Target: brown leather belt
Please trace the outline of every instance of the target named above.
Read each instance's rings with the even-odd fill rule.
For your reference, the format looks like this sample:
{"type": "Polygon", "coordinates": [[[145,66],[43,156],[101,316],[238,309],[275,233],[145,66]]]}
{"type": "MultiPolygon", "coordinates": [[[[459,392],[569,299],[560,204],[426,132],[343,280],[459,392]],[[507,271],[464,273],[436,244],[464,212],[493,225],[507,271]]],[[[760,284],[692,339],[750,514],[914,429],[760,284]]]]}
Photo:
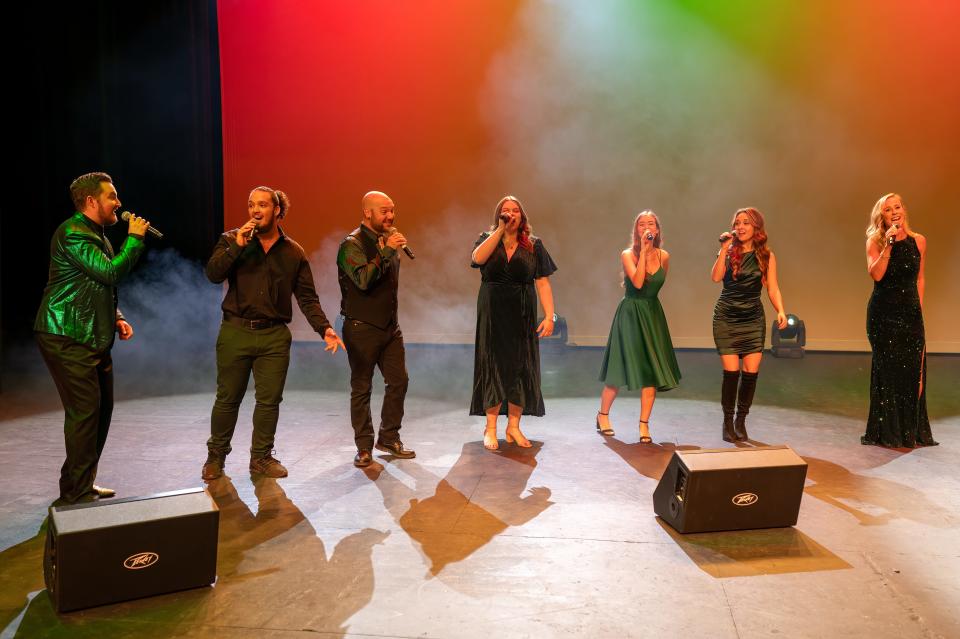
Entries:
{"type": "Polygon", "coordinates": [[[223,321],[251,330],[261,330],[273,327],[284,323],[280,320],[268,319],[247,319],[231,315],[225,313],[223,316],[223,321]]]}

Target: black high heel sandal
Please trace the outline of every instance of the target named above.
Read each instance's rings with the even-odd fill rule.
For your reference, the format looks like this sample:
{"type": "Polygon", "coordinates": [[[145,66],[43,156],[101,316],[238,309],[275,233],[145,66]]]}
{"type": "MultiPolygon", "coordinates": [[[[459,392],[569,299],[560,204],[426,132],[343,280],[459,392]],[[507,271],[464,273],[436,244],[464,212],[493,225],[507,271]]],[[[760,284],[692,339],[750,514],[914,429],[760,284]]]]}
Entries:
{"type": "MultiPolygon", "coordinates": [[[[651,437],[649,435],[645,436],[641,435],[640,440],[639,440],[641,444],[645,444],[652,443],[653,441],[651,437]]],[[[649,424],[649,422],[648,421],[640,420],[640,424],[649,424]]]]}
{"type": "Polygon", "coordinates": [[[602,429],[599,420],[600,415],[608,416],[609,413],[598,412],[596,420],[596,429],[599,434],[606,436],[611,436],[615,435],[614,429],[610,428],[602,429]]]}

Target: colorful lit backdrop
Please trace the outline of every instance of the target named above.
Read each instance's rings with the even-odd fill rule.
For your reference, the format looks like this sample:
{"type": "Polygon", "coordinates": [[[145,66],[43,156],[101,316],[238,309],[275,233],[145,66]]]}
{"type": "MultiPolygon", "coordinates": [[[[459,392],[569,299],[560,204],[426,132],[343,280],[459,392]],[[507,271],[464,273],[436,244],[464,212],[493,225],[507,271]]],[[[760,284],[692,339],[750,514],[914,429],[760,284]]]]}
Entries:
{"type": "Polygon", "coordinates": [[[625,246],[635,212],[650,207],[660,214],[672,267],[662,295],[676,346],[711,346],[711,310],[720,288],[708,279],[719,235],[737,207],[753,205],[765,212],[787,308],[807,321],[810,348],[865,349],[865,306],[872,284],[865,271],[864,230],[873,201],[888,190],[902,193],[916,229],[928,236],[926,323],[930,350],[960,351],[960,339],[952,332],[958,264],[952,208],[960,158],[960,4],[935,1],[614,1],[494,2],[490,0],[377,0],[326,2],[220,0],[226,224],[230,229],[245,220],[248,190],[261,183],[289,191],[294,206],[284,228],[311,253],[324,306],[334,312],[339,302],[334,259],[337,244],[360,220],[359,198],[369,189],[383,189],[397,201],[399,226],[419,256],[402,270],[401,322],[410,341],[472,341],[478,273],[468,267],[473,241],[493,218],[493,206],[505,193],[519,196],[560,269],[553,279],[558,312],[568,318],[573,342],[602,345],[620,295],[618,252],[625,246]]]}

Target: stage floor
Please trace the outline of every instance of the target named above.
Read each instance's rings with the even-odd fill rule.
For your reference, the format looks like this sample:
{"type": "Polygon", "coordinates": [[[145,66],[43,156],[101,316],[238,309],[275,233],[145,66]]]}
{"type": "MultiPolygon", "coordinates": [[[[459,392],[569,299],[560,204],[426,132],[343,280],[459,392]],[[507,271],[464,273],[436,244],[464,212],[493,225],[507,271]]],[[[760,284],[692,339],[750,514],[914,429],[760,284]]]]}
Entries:
{"type": "MultiPolygon", "coordinates": [[[[367,470],[354,469],[344,364],[313,367],[314,353],[301,354],[291,374],[278,428],[277,455],[291,471],[288,479],[252,481],[247,469],[252,391],[243,410],[224,478],[208,484],[222,511],[216,586],[59,615],[54,612],[42,581],[41,560],[46,508],[55,496],[62,451],[62,414],[47,378],[4,386],[0,416],[0,637],[467,637],[960,637],[960,480],[956,465],[960,426],[955,400],[959,359],[930,357],[931,418],[940,447],[903,451],[861,446],[869,355],[813,355],[796,362],[765,358],[749,429],[757,444],[789,444],[810,464],[798,525],[787,529],[679,535],[653,515],[651,495],[674,450],[726,447],[719,430],[719,364],[710,353],[680,353],[685,388],[659,396],[651,423],[655,445],[638,444],[638,394],[625,392],[612,409],[617,435],[606,439],[595,433],[597,351],[544,354],[547,417],[524,419],[524,431],[536,445],[527,451],[503,443],[495,454],[481,448],[482,419],[466,416],[471,351],[448,349],[442,361],[410,348],[411,379],[402,440],[418,452],[415,460],[394,460],[378,453],[367,470]]],[[[151,397],[118,380],[118,402],[98,481],[127,497],[202,485],[199,477],[213,396],[210,382],[198,392],[151,397]]]]}

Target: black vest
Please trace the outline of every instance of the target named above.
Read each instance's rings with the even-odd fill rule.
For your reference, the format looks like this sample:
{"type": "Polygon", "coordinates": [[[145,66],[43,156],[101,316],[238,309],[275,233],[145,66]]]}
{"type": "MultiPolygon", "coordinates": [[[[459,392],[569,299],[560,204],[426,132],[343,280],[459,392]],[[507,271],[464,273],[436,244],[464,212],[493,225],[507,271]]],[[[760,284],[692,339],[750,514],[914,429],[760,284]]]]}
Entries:
{"type": "MultiPolygon", "coordinates": [[[[341,313],[344,317],[365,322],[383,329],[397,322],[399,267],[399,257],[396,253],[390,260],[385,261],[381,278],[372,284],[365,290],[360,289],[344,271],[338,268],[338,276],[341,292],[341,313]]],[[[363,232],[363,227],[359,227],[350,233],[343,241],[357,244],[363,249],[368,262],[374,260],[379,254],[377,243],[368,233],[363,232]]]]}

